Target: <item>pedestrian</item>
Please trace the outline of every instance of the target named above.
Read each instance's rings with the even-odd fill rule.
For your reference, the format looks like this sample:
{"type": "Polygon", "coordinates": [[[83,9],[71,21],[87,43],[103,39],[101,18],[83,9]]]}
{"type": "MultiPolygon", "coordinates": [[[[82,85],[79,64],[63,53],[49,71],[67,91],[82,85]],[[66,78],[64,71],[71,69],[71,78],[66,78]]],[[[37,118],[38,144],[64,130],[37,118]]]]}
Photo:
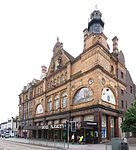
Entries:
{"type": "Polygon", "coordinates": [[[82,144],[83,140],[84,137],[82,136],[84,135],[80,136],[79,140],[79,144],[82,144]]]}
{"type": "Polygon", "coordinates": [[[86,137],[83,137],[83,139],[82,143],[85,144],[86,142],[86,137]]]}
{"type": "Polygon", "coordinates": [[[74,144],[75,137],[74,134],[72,134],[71,139],[72,144],[74,144]]]}

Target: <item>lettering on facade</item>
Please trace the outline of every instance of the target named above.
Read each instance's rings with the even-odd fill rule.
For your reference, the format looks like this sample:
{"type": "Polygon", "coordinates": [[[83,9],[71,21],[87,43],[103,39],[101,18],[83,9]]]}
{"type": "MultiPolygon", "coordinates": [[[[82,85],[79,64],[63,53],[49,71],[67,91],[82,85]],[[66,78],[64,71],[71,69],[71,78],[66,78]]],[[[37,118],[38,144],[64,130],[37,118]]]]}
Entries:
{"type": "Polygon", "coordinates": [[[41,130],[42,129],[49,129],[49,125],[46,125],[42,126],[41,130]]]}
{"type": "Polygon", "coordinates": [[[60,129],[65,128],[65,124],[54,124],[56,125],[53,124],[51,125],[47,125],[41,126],[41,129],[60,129]]]}
{"type": "Polygon", "coordinates": [[[97,125],[97,123],[93,122],[87,122],[87,125],[97,125]]]}
{"type": "Polygon", "coordinates": [[[64,128],[64,124],[57,124],[55,125],[50,125],[50,128],[53,129],[57,129],[64,128]]]}

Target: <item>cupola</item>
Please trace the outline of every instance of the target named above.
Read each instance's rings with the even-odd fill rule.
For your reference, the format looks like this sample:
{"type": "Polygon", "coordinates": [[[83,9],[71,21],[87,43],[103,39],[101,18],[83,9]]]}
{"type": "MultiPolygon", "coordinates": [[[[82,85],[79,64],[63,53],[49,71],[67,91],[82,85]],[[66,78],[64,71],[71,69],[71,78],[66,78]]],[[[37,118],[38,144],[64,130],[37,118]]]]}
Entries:
{"type": "Polygon", "coordinates": [[[88,31],[91,33],[102,33],[104,28],[104,23],[101,18],[102,17],[102,13],[98,10],[95,10],[91,13],[90,18],[91,19],[90,22],[88,24],[88,31]]]}

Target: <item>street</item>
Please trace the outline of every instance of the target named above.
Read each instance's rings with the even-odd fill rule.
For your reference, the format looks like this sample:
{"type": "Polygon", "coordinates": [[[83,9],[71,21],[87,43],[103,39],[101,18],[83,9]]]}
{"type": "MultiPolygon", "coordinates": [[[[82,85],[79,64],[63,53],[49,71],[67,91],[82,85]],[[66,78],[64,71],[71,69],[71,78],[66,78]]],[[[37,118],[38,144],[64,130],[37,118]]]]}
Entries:
{"type": "Polygon", "coordinates": [[[0,139],[0,150],[57,150],[57,148],[45,147],[33,145],[29,144],[19,143],[11,141],[6,140],[4,139],[0,139]]]}

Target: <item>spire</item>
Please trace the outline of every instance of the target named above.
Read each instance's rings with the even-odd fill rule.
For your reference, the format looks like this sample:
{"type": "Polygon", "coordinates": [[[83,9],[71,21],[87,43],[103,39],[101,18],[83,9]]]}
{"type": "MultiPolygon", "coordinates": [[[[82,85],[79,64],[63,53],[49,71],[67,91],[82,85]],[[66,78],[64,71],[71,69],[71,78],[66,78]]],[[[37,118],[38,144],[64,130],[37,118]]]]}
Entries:
{"type": "Polygon", "coordinates": [[[59,37],[57,37],[57,43],[59,43],[59,37]]]}
{"type": "Polygon", "coordinates": [[[59,51],[63,50],[63,42],[62,44],[59,40],[59,37],[57,37],[57,41],[53,49],[53,52],[56,53],[59,51]]]}
{"type": "Polygon", "coordinates": [[[98,10],[97,5],[96,3],[95,8],[95,10],[98,10]]]}

